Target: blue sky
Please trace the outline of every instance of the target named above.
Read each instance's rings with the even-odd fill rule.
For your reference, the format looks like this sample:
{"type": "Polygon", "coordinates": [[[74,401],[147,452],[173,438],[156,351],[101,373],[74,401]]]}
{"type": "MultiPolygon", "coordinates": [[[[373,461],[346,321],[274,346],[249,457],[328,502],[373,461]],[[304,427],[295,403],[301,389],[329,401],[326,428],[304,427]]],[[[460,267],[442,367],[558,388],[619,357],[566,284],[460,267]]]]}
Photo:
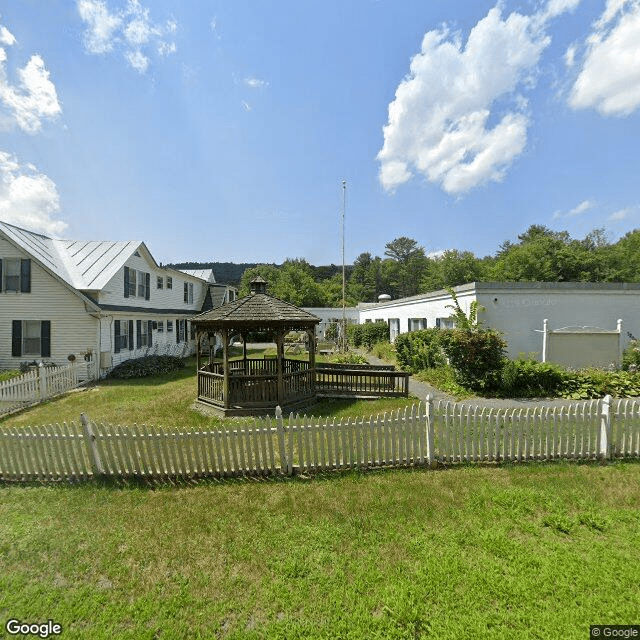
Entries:
{"type": "Polygon", "coordinates": [[[636,0],[557,0],[520,2],[364,0],[191,1],[175,0],[0,0],[0,219],[57,237],[100,240],[143,239],[158,261],[282,262],[286,257],[304,257],[315,265],[341,262],[340,224],[342,180],[346,180],[346,261],[365,251],[382,256],[385,243],[402,235],[414,238],[431,254],[452,247],[485,256],[535,223],[581,236],[603,226],[611,240],[640,225],[640,3],[636,0]]]}

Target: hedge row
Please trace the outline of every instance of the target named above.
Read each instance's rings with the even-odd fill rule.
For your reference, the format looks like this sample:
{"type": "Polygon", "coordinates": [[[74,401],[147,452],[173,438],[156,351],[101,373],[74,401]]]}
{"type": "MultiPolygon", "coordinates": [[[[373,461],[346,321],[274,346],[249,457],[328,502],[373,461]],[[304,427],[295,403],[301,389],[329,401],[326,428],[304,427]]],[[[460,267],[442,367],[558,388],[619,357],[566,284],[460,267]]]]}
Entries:
{"type": "Polygon", "coordinates": [[[184,361],[181,357],[166,355],[151,355],[125,361],[113,368],[109,374],[109,378],[121,379],[140,378],[167,373],[184,367],[184,361]]]}

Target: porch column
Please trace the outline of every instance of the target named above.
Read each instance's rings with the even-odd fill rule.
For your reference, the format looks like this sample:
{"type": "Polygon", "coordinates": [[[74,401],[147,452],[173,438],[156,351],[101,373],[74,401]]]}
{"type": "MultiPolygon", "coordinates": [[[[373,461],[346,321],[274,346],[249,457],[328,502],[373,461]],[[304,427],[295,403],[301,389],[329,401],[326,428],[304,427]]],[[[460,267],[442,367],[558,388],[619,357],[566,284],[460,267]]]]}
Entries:
{"type": "Polygon", "coordinates": [[[230,405],[229,390],[229,364],[228,335],[228,329],[222,329],[223,351],[224,370],[223,389],[224,408],[228,409],[230,405]]]}
{"type": "Polygon", "coordinates": [[[277,356],[277,387],[278,403],[282,408],[285,398],[285,393],[283,372],[284,366],[284,335],[281,331],[276,334],[277,356]]]}
{"type": "Polygon", "coordinates": [[[196,360],[197,372],[199,372],[201,367],[200,341],[201,339],[202,334],[197,328],[196,333],[196,360]]]}

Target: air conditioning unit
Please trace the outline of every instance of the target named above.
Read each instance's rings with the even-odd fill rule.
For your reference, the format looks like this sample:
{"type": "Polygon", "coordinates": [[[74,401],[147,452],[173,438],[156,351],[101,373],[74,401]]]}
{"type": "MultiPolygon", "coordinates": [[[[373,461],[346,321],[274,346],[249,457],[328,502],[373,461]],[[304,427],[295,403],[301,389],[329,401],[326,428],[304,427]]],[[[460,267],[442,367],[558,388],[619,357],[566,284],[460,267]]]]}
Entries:
{"type": "Polygon", "coordinates": [[[100,351],[100,369],[107,369],[111,368],[112,364],[112,353],[109,351],[100,351]]]}

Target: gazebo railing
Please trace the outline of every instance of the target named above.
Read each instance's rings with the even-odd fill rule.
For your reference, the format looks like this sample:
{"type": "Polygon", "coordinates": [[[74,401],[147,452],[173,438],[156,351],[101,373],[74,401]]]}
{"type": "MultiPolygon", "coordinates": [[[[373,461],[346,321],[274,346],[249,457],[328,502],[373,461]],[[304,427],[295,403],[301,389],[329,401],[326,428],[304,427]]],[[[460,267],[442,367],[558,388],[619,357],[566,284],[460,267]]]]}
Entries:
{"type": "MultiPolygon", "coordinates": [[[[275,359],[248,359],[229,361],[229,406],[259,407],[273,407],[280,403],[289,403],[313,397],[314,391],[319,395],[336,395],[370,397],[389,396],[408,396],[409,373],[392,370],[387,367],[383,369],[350,365],[333,365],[316,364],[315,381],[308,362],[284,359],[283,387],[284,397],[278,398],[278,379],[275,359]]],[[[198,373],[198,399],[224,408],[224,375],[222,363],[203,366],[198,373]]]]}

